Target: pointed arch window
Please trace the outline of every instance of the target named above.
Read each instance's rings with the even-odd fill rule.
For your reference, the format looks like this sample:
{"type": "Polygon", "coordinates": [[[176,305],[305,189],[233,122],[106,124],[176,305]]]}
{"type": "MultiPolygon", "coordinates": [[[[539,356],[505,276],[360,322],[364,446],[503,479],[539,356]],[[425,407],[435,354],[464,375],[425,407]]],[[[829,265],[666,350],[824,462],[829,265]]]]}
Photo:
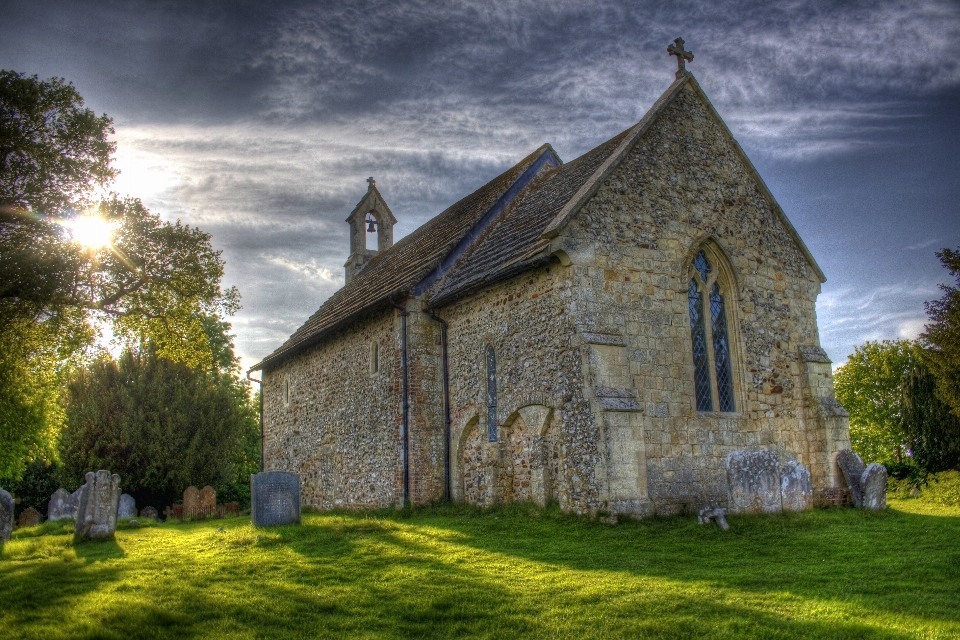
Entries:
{"type": "Polygon", "coordinates": [[[702,249],[693,262],[693,271],[688,287],[688,297],[694,368],[694,376],[697,411],[735,412],[734,389],[731,351],[729,341],[727,316],[723,291],[718,281],[718,274],[702,249]]]}
{"type": "Polygon", "coordinates": [[[497,391],[496,368],[496,359],[495,352],[492,346],[488,346],[486,354],[487,368],[487,411],[488,433],[488,442],[497,442],[497,391]]]}

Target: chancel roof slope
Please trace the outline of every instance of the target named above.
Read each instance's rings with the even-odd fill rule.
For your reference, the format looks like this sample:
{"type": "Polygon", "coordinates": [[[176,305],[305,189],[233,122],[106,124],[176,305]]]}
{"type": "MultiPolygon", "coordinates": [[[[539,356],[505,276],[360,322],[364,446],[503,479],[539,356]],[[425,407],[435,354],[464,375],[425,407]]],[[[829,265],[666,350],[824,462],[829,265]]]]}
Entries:
{"type": "Polygon", "coordinates": [[[632,131],[632,127],[573,161],[554,169],[538,177],[516,202],[495,221],[442,279],[429,292],[430,304],[442,303],[526,268],[531,260],[537,261],[541,252],[549,246],[550,240],[543,237],[544,230],[563,208],[596,172],[632,131]]]}
{"type": "Polygon", "coordinates": [[[546,153],[553,154],[549,145],[545,145],[479,189],[450,207],[386,250],[372,258],[352,280],[334,294],[279,348],[250,370],[258,370],[294,352],[367,310],[386,304],[392,299],[401,298],[433,271],[470,232],[537,160],[546,153]]]}

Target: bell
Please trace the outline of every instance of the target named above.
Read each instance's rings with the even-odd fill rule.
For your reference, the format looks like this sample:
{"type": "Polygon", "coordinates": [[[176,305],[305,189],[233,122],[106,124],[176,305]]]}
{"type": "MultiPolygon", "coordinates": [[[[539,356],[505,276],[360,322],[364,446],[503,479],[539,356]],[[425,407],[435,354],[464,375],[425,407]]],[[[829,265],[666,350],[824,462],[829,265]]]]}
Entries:
{"type": "Polygon", "coordinates": [[[375,232],[376,230],[376,220],[375,220],[371,218],[366,220],[368,226],[366,231],[369,233],[370,232],[375,232]]]}

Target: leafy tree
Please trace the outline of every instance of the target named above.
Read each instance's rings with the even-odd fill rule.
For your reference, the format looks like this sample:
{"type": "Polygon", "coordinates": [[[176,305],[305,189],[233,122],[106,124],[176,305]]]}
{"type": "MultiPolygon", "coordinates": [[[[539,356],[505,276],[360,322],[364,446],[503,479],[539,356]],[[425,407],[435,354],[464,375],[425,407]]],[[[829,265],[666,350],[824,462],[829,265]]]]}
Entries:
{"type": "Polygon", "coordinates": [[[17,475],[31,458],[47,456],[63,418],[55,403],[64,378],[82,359],[102,324],[109,327],[118,338],[134,348],[149,342],[155,355],[210,371],[219,357],[207,326],[213,318],[234,313],[240,306],[236,288],[221,289],[224,265],[219,252],[212,249],[209,234],[180,223],[163,222],[137,199],[114,196],[95,204],[97,191],[109,185],[117,171],[110,166],[115,145],[107,138],[113,131],[110,118],[83,108],[83,100],[72,85],[57,77],[46,81],[11,71],[0,71],[0,355],[0,476],[17,475]],[[105,246],[85,246],[74,240],[69,228],[79,220],[78,211],[96,214],[113,231],[105,246]]]}
{"type": "Polygon", "coordinates": [[[936,392],[936,380],[926,363],[929,353],[925,351],[905,377],[903,381],[902,430],[916,464],[923,473],[933,473],[953,469],[960,470],[960,419],[952,413],[949,406],[942,402],[936,392]]]}
{"type": "Polygon", "coordinates": [[[107,468],[121,476],[123,489],[135,496],[141,504],[149,503],[159,507],[176,499],[187,486],[211,484],[222,495],[233,497],[244,492],[238,488],[259,465],[259,431],[257,413],[244,385],[235,377],[192,368],[160,356],[148,345],[142,350],[125,350],[118,361],[104,357],[77,373],[70,385],[67,406],[67,427],[63,430],[61,456],[66,476],[80,478],[89,469],[107,468]]]}
{"type": "Polygon", "coordinates": [[[117,173],[109,164],[116,145],[107,138],[114,132],[111,119],[105,115],[97,116],[93,111],[83,108],[83,100],[72,84],[59,77],[41,82],[37,76],[28,77],[15,71],[0,70],[0,198],[5,214],[13,214],[12,208],[34,212],[45,216],[59,214],[89,196],[91,187],[107,185],[117,173]]]}
{"type": "Polygon", "coordinates": [[[955,416],[960,417],[960,248],[956,251],[945,248],[936,254],[943,265],[957,281],[957,286],[939,285],[944,292],[942,299],[926,303],[925,307],[931,323],[926,326],[926,332],[920,335],[920,339],[927,348],[927,358],[931,371],[936,379],[936,391],[940,399],[949,406],[955,416]]]}
{"type": "Polygon", "coordinates": [[[903,340],[892,341],[887,340],[878,342],[869,341],[856,348],[846,363],[837,369],[834,378],[837,399],[850,413],[850,431],[852,447],[868,462],[902,462],[905,451],[905,435],[902,428],[903,401],[901,389],[903,377],[915,366],[918,356],[918,347],[914,342],[903,340]]]}

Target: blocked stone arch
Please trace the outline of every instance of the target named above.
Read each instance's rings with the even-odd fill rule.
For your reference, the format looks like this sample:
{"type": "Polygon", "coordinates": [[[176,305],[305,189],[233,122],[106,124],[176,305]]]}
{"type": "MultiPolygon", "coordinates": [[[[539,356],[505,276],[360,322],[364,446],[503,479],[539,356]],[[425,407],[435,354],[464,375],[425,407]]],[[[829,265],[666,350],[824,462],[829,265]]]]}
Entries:
{"type": "Polygon", "coordinates": [[[504,502],[531,501],[544,506],[553,499],[553,458],[558,449],[556,439],[547,437],[553,420],[553,409],[543,403],[543,398],[529,398],[525,401],[536,400],[512,410],[502,427],[501,464],[502,480],[497,483],[502,492],[501,498],[504,502]]]}
{"type": "MultiPolygon", "coordinates": [[[[685,296],[691,280],[696,277],[695,262],[699,253],[703,252],[712,270],[703,289],[707,296],[715,283],[718,287],[723,299],[731,368],[731,377],[735,411],[740,411],[746,401],[745,354],[740,314],[741,279],[729,252],[715,236],[707,234],[699,237],[689,248],[681,264],[678,293],[685,296]]],[[[690,327],[690,318],[688,313],[684,320],[685,351],[688,355],[687,362],[690,381],[694,379],[695,365],[691,356],[693,345],[690,327]]],[[[717,406],[718,387],[715,372],[711,371],[713,405],[717,406]]],[[[709,365],[713,367],[715,357],[711,346],[709,365]]],[[[708,336],[712,336],[712,327],[707,326],[708,336]]],[[[706,324],[710,325],[709,318],[705,318],[706,324]]]]}

